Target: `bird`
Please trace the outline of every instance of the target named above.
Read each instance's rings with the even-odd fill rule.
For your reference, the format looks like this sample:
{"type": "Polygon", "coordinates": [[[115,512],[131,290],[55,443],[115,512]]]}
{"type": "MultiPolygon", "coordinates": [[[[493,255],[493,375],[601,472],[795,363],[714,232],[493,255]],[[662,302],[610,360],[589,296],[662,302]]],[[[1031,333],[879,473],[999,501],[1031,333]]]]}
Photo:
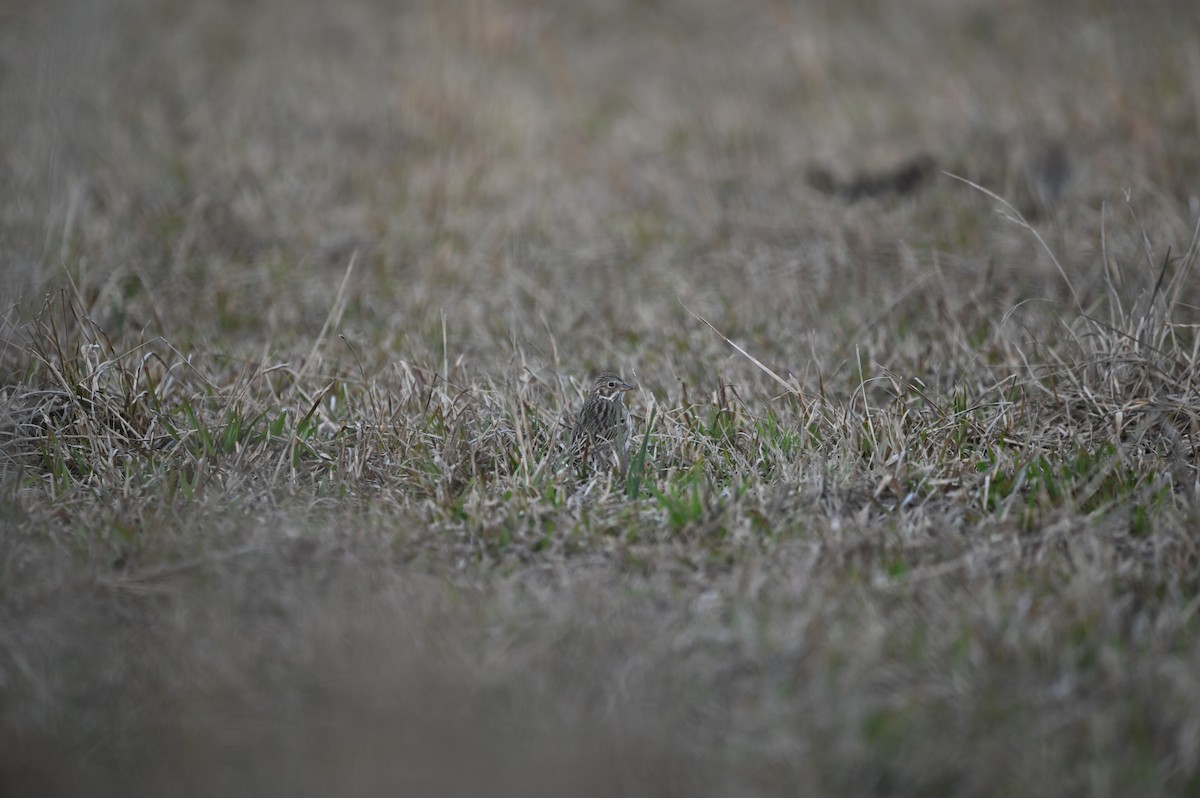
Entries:
{"type": "Polygon", "coordinates": [[[568,454],[580,463],[611,466],[615,461],[623,474],[628,468],[627,451],[632,432],[632,421],[624,403],[625,394],[636,387],[615,373],[605,372],[597,376],[577,418],[568,454]]]}

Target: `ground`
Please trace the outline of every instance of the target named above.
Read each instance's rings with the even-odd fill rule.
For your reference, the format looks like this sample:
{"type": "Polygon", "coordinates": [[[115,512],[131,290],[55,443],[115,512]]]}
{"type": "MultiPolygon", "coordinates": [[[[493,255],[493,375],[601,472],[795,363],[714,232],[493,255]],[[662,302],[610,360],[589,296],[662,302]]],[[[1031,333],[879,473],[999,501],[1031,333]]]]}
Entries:
{"type": "Polygon", "coordinates": [[[1200,791],[1199,339],[1200,11],[1194,3],[758,0],[416,0],[412,2],[17,0],[0,9],[0,587],[0,793],[16,795],[1193,795],[1200,791]],[[559,450],[592,378],[609,369],[637,382],[631,473],[579,473],[559,450]]]}

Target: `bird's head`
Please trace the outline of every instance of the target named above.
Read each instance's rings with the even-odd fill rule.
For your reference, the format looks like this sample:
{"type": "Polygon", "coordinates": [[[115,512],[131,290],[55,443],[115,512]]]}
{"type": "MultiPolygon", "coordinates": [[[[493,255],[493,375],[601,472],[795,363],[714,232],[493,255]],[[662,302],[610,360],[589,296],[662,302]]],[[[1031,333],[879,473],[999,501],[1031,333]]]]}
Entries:
{"type": "Polygon", "coordinates": [[[605,372],[597,377],[593,385],[593,393],[610,400],[634,389],[635,386],[627,382],[615,373],[605,372]]]}

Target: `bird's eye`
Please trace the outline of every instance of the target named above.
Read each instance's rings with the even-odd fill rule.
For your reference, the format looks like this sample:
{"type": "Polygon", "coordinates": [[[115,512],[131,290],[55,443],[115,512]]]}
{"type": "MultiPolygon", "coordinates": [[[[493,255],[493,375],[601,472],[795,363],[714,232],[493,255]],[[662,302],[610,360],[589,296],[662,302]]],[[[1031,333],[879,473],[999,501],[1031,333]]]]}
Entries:
{"type": "Polygon", "coordinates": [[[617,387],[617,383],[614,381],[609,380],[608,384],[608,388],[613,388],[617,387]]]}

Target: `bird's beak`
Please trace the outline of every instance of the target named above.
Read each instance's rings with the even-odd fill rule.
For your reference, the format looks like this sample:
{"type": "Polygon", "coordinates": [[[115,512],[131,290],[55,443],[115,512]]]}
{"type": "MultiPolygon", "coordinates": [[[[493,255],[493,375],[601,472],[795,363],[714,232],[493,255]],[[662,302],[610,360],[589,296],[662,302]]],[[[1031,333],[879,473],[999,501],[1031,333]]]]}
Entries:
{"type": "Polygon", "coordinates": [[[619,389],[623,392],[627,392],[635,389],[637,387],[634,385],[623,381],[619,389]]]}

